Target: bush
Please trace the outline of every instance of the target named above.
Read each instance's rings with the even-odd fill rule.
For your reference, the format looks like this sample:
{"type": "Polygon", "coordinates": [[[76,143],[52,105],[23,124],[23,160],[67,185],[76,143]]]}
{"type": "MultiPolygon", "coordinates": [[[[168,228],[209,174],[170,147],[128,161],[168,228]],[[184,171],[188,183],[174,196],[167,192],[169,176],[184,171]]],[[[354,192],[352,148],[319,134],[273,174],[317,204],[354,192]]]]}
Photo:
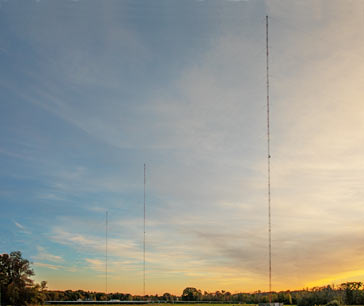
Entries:
{"type": "Polygon", "coordinates": [[[330,301],[330,302],[325,305],[327,306],[340,306],[340,302],[337,300],[334,300],[330,301]]]}
{"type": "Polygon", "coordinates": [[[299,306],[312,306],[317,304],[317,299],[313,296],[314,295],[309,293],[301,298],[299,300],[297,304],[299,306]]]}

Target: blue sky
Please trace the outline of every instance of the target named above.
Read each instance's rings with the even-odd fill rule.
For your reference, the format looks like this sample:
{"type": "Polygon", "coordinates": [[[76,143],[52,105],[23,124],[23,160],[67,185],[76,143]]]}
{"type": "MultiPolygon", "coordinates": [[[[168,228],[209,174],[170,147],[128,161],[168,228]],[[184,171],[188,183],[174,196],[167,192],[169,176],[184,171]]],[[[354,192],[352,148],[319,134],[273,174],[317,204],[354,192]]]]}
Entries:
{"type": "Polygon", "coordinates": [[[51,289],[70,289],[104,290],[105,211],[109,211],[109,291],[142,293],[143,163],[147,163],[147,293],[180,293],[187,285],[209,290],[249,291],[267,288],[267,238],[265,88],[265,15],[270,17],[270,40],[272,123],[273,285],[276,290],[351,280],[363,280],[362,260],[362,188],[364,166],[361,155],[363,147],[363,82],[364,78],[362,30],[364,23],[364,5],[360,1],[278,1],[47,1],[0,1],[0,181],[0,252],[19,250],[34,263],[37,280],[47,280],[51,289]]]}

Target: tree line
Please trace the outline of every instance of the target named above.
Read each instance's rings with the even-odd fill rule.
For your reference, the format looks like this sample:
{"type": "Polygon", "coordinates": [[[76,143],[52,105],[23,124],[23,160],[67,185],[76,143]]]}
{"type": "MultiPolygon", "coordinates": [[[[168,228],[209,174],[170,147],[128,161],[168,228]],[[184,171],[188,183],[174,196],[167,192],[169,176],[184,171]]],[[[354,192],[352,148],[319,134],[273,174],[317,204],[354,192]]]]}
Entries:
{"type": "MultiPolygon", "coordinates": [[[[332,302],[338,305],[364,305],[364,284],[361,282],[346,282],[338,286],[330,285],[308,289],[308,288],[302,290],[273,292],[271,294],[272,302],[276,302],[283,303],[287,305],[310,306],[317,305],[326,305],[332,302]]],[[[249,304],[269,303],[269,293],[258,291],[251,293],[235,293],[233,294],[224,290],[211,293],[193,288],[185,288],[181,297],[185,301],[209,301],[224,302],[249,304]]]]}
{"type": "MultiPolygon", "coordinates": [[[[34,274],[29,261],[23,258],[20,250],[9,254],[0,254],[0,299],[1,305],[12,305],[16,306],[29,305],[42,305],[46,301],[75,301],[79,300],[88,301],[105,301],[110,300],[131,301],[146,300],[158,302],[174,302],[183,301],[231,303],[251,304],[268,303],[269,299],[269,293],[258,291],[251,293],[232,293],[223,290],[212,292],[202,291],[193,287],[185,288],[180,296],[167,293],[160,295],[134,295],[127,293],[109,293],[79,290],[47,290],[47,284],[44,280],[39,284],[35,283],[31,278],[34,274]]],[[[338,286],[330,285],[325,286],[293,291],[271,292],[272,302],[279,302],[288,305],[308,306],[321,305],[335,306],[340,305],[364,305],[364,286],[362,282],[347,282],[338,286]]]]}
{"type": "MultiPolygon", "coordinates": [[[[167,302],[187,301],[216,302],[231,303],[252,304],[269,303],[269,293],[259,291],[251,293],[232,293],[223,290],[212,292],[202,291],[193,287],[189,287],[184,289],[181,296],[165,293],[162,295],[149,295],[145,296],[137,295],[132,295],[128,293],[112,293],[106,294],[102,292],[96,292],[79,290],[53,291],[47,290],[44,293],[49,301],[54,301],[56,300],[65,301],[88,300],[103,301],[115,299],[123,301],[140,300],[160,301],[167,302]]],[[[308,289],[291,291],[271,292],[272,302],[279,302],[288,305],[308,306],[319,305],[325,305],[334,301],[333,305],[364,305],[364,287],[362,282],[347,282],[338,286],[330,285],[308,289]]]]}

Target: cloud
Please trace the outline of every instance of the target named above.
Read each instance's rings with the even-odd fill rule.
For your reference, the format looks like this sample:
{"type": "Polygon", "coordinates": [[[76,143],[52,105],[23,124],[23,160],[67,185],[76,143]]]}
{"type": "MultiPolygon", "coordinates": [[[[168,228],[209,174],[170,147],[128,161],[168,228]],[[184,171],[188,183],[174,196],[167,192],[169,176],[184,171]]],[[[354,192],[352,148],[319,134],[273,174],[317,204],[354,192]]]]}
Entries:
{"type": "MultiPolygon", "coordinates": [[[[55,227],[51,235],[50,239],[55,242],[71,246],[79,250],[90,251],[105,252],[105,239],[98,236],[85,235],[77,233],[67,231],[59,227],[55,227]]],[[[108,238],[108,250],[110,254],[117,255],[122,255],[128,257],[135,258],[140,257],[140,251],[135,241],[122,239],[108,238]]]]}
{"type": "Polygon", "coordinates": [[[20,230],[22,233],[30,235],[31,233],[30,231],[26,229],[23,225],[15,221],[14,222],[15,226],[19,229],[20,229],[20,230]]]}
{"type": "Polygon", "coordinates": [[[96,271],[101,272],[105,272],[106,267],[106,263],[107,262],[96,259],[85,258],[85,260],[88,264],[90,268],[96,271]]]}
{"type": "Polygon", "coordinates": [[[24,230],[25,229],[24,226],[23,226],[19,223],[18,222],[14,222],[14,223],[19,229],[24,230]]]}
{"type": "Polygon", "coordinates": [[[53,270],[58,270],[62,268],[61,266],[45,263],[40,262],[36,262],[35,261],[34,266],[38,267],[45,268],[53,270]]]}
{"type": "Polygon", "coordinates": [[[64,198],[59,196],[53,193],[46,193],[42,194],[39,194],[38,197],[43,200],[52,200],[63,201],[66,199],[64,198]]]}
{"type": "Polygon", "coordinates": [[[33,256],[34,259],[39,260],[54,262],[59,263],[64,261],[64,260],[61,256],[52,254],[48,252],[47,252],[45,248],[40,246],[37,246],[37,251],[38,251],[37,255],[33,256]]]}

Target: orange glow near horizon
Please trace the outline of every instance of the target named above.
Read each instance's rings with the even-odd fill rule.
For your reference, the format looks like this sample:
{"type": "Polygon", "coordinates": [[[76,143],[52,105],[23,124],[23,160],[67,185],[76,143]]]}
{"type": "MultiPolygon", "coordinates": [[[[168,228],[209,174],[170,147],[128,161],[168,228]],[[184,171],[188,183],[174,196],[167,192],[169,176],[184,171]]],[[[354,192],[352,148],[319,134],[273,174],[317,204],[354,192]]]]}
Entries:
{"type": "MultiPolygon", "coordinates": [[[[255,281],[253,279],[239,278],[234,278],[223,280],[217,278],[213,279],[196,278],[193,282],[187,280],[183,281],[170,279],[171,280],[159,280],[156,275],[152,280],[147,281],[146,294],[151,295],[168,293],[179,296],[186,287],[194,287],[202,291],[213,292],[222,290],[233,293],[252,293],[258,291],[267,292],[267,280],[255,281]]],[[[43,280],[48,280],[48,290],[83,290],[88,291],[105,292],[105,280],[104,276],[93,277],[70,277],[62,278],[43,275],[40,272],[36,279],[37,283],[43,280]]],[[[283,283],[273,282],[273,291],[277,292],[282,291],[293,291],[316,287],[331,285],[339,285],[342,283],[350,281],[362,281],[364,278],[364,270],[356,270],[334,275],[314,281],[309,281],[295,284],[291,282],[283,283]]],[[[129,293],[133,295],[142,295],[142,284],[141,279],[125,279],[112,277],[108,279],[108,293],[114,292],[129,293]]]]}

